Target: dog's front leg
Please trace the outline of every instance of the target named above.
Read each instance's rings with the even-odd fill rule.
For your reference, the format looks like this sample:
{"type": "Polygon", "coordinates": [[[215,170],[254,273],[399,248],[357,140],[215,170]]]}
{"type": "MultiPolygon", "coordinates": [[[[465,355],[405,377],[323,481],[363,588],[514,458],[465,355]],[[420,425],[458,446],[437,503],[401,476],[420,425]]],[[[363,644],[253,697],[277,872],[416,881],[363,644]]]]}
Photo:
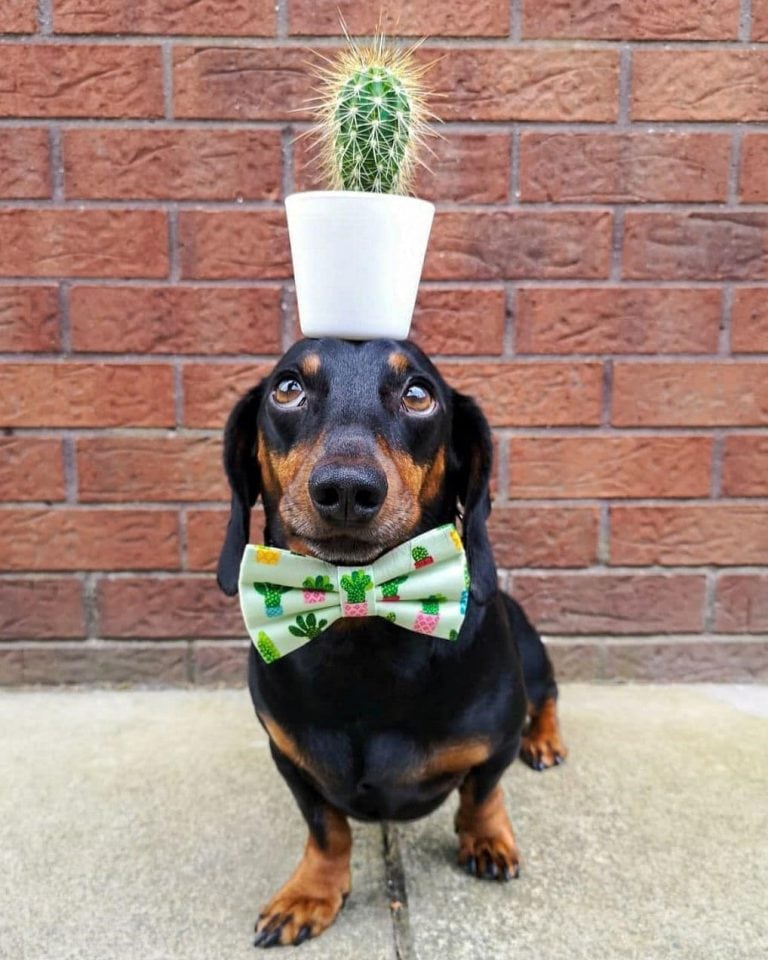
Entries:
{"type": "Polygon", "coordinates": [[[309,835],[301,861],[290,878],[261,911],[257,921],[254,945],[264,947],[280,944],[298,944],[321,933],[332,924],[345,901],[350,889],[351,832],[346,817],[322,798],[295,764],[271,742],[271,751],[277,766],[290,788],[309,827],[309,835]]]}
{"type": "Polygon", "coordinates": [[[455,827],[459,840],[458,862],[470,873],[478,877],[501,880],[511,880],[519,875],[519,854],[514,835],[504,804],[503,792],[498,780],[510,759],[506,756],[492,759],[471,770],[459,788],[460,802],[455,821],[455,827]]]}

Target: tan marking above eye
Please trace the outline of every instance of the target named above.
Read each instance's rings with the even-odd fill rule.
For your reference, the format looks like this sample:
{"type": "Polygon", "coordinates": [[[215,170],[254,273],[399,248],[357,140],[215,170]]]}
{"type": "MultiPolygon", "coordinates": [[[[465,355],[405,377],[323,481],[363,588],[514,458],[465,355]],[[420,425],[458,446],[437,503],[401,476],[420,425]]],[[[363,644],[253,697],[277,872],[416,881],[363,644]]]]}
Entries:
{"type": "Polygon", "coordinates": [[[307,376],[311,376],[316,375],[320,368],[321,364],[321,359],[318,353],[307,353],[301,360],[299,364],[302,372],[307,376]]]}
{"type": "Polygon", "coordinates": [[[408,367],[408,358],[403,353],[396,351],[392,351],[388,357],[388,363],[394,372],[401,374],[405,373],[408,367]]]}

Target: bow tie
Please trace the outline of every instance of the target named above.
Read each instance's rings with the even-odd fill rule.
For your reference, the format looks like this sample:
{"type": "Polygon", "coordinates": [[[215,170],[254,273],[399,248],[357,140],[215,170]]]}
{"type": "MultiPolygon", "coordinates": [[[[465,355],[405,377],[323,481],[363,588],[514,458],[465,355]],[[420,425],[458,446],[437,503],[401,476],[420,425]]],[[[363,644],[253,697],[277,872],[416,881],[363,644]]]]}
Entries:
{"type": "Polygon", "coordinates": [[[369,566],[343,567],[273,547],[247,545],[241,563],[239,579],[239,597],[246,628],[263,660],[270,663],[309,642],[339,618],[380,616],[406,629],[451,640],[455,640],[465,616],[469,594],[469,575],[462,543],[454,525],[448,524],[416,537],[389,551],[369,566]]]}

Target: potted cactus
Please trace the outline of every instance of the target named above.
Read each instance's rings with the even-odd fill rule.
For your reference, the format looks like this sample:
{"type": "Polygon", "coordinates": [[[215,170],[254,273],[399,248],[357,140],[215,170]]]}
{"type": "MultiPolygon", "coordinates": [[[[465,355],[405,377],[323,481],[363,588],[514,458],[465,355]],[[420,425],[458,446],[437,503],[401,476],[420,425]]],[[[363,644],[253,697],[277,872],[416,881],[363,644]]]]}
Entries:
{"type": "Polygon", "coordinates": [[[253,586],[256,592],[262,596],[264,601],[266,615],[271,618],[277,617],[283,615],[283,609],[281,601],[281,595],[288,592],[292,588],[265,582],[254,582],[253,586]]]}
{"type": "Polygon", "coordinates": [[[344,617],[359,617],[368,615],[368,605],[365,594],[374,585],[370,576],[362,571],[354,570],[350,574],[346,574],[341,577],[339,582],[341,587],[347,594],[346,602],[342,606],[344,617]]]}
{"type": "Polygon", "coordinates": [[[428,115],[421,83],[425,69],[416,62],[413,51],[389,47],[379,35],[371,46],[359,46],[352,42],[317,74],[320,82],[316,104],[317,123],[311,132],[316,135],[322,164],[330,190],[295,193],[285,198],[300,324],[303,332],[308,337],[329,336],[356,339],[407,338],[435,207],[427,201],[408,196],[428,115]]]}

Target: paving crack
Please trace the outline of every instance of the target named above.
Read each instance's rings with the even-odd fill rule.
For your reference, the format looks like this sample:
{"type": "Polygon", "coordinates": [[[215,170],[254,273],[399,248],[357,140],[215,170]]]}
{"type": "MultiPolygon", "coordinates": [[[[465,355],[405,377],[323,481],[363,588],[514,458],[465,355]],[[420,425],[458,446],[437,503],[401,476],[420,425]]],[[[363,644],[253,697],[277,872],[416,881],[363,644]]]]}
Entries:
{"type": "Polygon", "coordinates": [[[405,873],[400,847],[400,837],[397,827],[385,821],[382,825],[383,849],[387,889],[389,897],[395,952],[397,960],[418,960],[410,918],[405,873]]]}

